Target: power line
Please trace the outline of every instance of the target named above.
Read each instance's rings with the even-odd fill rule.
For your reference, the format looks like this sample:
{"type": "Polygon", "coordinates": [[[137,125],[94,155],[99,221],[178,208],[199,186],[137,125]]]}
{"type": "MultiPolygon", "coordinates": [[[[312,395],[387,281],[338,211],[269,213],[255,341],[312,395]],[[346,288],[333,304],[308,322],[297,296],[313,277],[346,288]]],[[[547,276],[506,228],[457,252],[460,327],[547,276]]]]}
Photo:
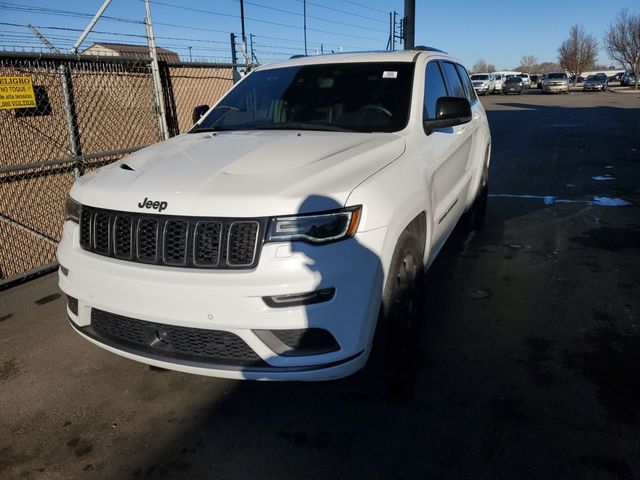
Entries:
{"type": "MultiPolygon", "coordinates": [[[[44,7],[33,7],[5,2],[0,2],[0,9],[40,14],[43,14],[59,16],[66,16],[80,18],[94,18],[93,14],[77,12],[67,10],[55,9],[44,7]]],[[[101,19],[110,21],[114,21],[123,23],[142,24],[145,22],[142,21],[102,15],[101,19]]]]}
{"type": "MultiPolygon", "coordinates": [[[[384,33],[389,33],[385,30],[381,30],[349,23],[341,22],[334,19],[329,19],[312,15],[307,14],[306,17],[334,24],[338,24],[346,26],[384,33]]],[[[253,6],[291,15],[302,17],[305,15],[302,13],[261,4],[246,0],[243,2],[247,5],[251,5],[253,6]]],[[[245,16],[246,19],[251,20],[256,20],[245,16]]],[[[236,2],[239,2],[239,0],[232,0],[236,2]]],[[[311,1],[306,3],[311,4],[311,1]]]]}
{"type": "Polygon", "coordinates": [[[364,5],[359,3],[351,0],[340,0],[346,3],[352,4],[363,8],[387,14],[389,12],[366,5],[364,5]]]}
{"type": "MultiPolygon", "coordinates": [[[[165,3],[164,2],[154,1],[154,5],[162,6],[200,13],[206,13],[212,15],[238,19],[241,16],[217,12],[178,5],[165,3]]],[[[358,35],[348,34],[343,33],[337,34],[334,32],[317,29],[308,28],[307,30],[326,34],[337,35],[374,41],[379,41],[379,38],[366,37],[358,35]]],[[[288,28],[303,29],[301,26],[269,21],[247,17],[245,16],[246,20],[288,28]]],[[[194,27],[184,27],[186,28],[195,29],[194,27]]],[[[159,22],[154,22],[154,24],[160,24],[159,22]]]]}
{"type": "MultiPolygon", "coordinates": [[[[356,13],[349,12],[339,9],[333,7],[329,7],[312,1],[305,2],[309,5],[311,5],[328,10],[337,12],[343,14],[357,17],[361,19],[365,19],[387,25],[388,21],[381,20],[356,13]]],[[[303,0],[296,0],[297,2],[302,3],[305,1],[303,0]]],[[[388,12],[382,12],[386,14],[388,12]]]]}

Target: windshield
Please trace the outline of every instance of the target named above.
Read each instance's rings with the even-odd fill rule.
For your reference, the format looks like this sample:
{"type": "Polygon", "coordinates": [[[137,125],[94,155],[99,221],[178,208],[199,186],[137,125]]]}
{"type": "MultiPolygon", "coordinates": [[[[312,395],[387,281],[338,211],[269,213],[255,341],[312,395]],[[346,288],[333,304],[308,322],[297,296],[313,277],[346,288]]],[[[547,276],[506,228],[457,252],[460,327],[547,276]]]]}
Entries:
{"type": "Polygon", "coordinates": [[[371,62],[367,63],[342,63],[287,67],[254,71],[225,97],[191,132],[226,130],[283,129],[370,132],[390,132],[402,130],[408,124],[414,64],[407,62],[371,62]]]}
{"type": "Polygon", "coordinates": [[[473,80],[487,80],[489,79],[488,75],[472,75],[471,78],[473,80]]]}
{"type": "Polygon", "coordinates": [[[567,77],[565,73],[550,73],[547,75],[547,79],[566,79],[567,77]]]}
{"type": "Polygon", "coordinates": [[[523,80],[519,77],[510,77],[506,79],[506,83],[521,83],[522,81],[523,80]]]}

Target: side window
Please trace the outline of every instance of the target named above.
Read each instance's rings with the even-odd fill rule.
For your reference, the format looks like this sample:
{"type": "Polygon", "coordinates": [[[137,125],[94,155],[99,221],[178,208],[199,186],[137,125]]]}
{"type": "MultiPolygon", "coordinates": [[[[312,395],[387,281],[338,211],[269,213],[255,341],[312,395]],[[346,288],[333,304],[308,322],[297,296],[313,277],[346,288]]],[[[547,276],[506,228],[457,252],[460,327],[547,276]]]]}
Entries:
{"type": "Polygon", "coordinates": [[[431,61],[426,68],[426,81],[424,97],[424,101],[423,120],[434,120],[436,116],[436,103],[438,98],[448,96],[448,95],[441,71],[437,61],[431,61]]]}
{"type": "MultiPolygon", "coordinates": [[[[456,64],[456,68],[462,81],[465,91],[467,95],[466,96],[470,103],[473,103],[477,98],[476,94],[470,79],[467,72],[463,66],[456,64]]],[[[497,80],[497,76],[493,78],[497,80]]]]}
{"type": "Polygon", "coordinates": [[[460,97],[465,98],[466,96],[465,91],[463,87],[459,76],[457,72],[454,64],[449,62],[442,62],[444,72],[450,92],[450,96],[455,97],[460,97]]]}

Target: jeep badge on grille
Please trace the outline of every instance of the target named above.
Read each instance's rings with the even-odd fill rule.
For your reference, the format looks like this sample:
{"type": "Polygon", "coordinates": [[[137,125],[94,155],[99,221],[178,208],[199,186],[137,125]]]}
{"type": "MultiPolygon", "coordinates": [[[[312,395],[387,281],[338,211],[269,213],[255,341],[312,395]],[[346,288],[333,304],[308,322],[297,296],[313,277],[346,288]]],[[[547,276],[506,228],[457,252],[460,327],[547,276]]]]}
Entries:
{"type": "Polygon", "coordinates": [[[138,203],[138,207],[141,208],[151,209],[158,210],[158,212],[161,212],[167,208],[168,204],[166,201],[152,201],[146,197],[142,202],[138,203]]]}

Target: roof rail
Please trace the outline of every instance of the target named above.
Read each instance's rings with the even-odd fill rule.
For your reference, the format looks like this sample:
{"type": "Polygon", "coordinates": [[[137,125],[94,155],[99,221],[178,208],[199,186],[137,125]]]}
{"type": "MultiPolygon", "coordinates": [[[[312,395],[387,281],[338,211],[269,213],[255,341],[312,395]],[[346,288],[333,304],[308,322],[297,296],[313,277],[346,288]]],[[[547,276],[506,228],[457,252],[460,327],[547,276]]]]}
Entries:
{"type": "Polygon", "coordinates": [[[291,59],[304,58],[308,56],[304,54],[297,54],[289,57],[289,59],[291,59]]]}
{"type": "Polygon", "coordinates": [[[420,51],[426,51],[439,52],[447,54],[448,53],[440,49],[433,47],[432,47],[420,45],[419,46],[415,46],[413,50],[420,51]]]}

